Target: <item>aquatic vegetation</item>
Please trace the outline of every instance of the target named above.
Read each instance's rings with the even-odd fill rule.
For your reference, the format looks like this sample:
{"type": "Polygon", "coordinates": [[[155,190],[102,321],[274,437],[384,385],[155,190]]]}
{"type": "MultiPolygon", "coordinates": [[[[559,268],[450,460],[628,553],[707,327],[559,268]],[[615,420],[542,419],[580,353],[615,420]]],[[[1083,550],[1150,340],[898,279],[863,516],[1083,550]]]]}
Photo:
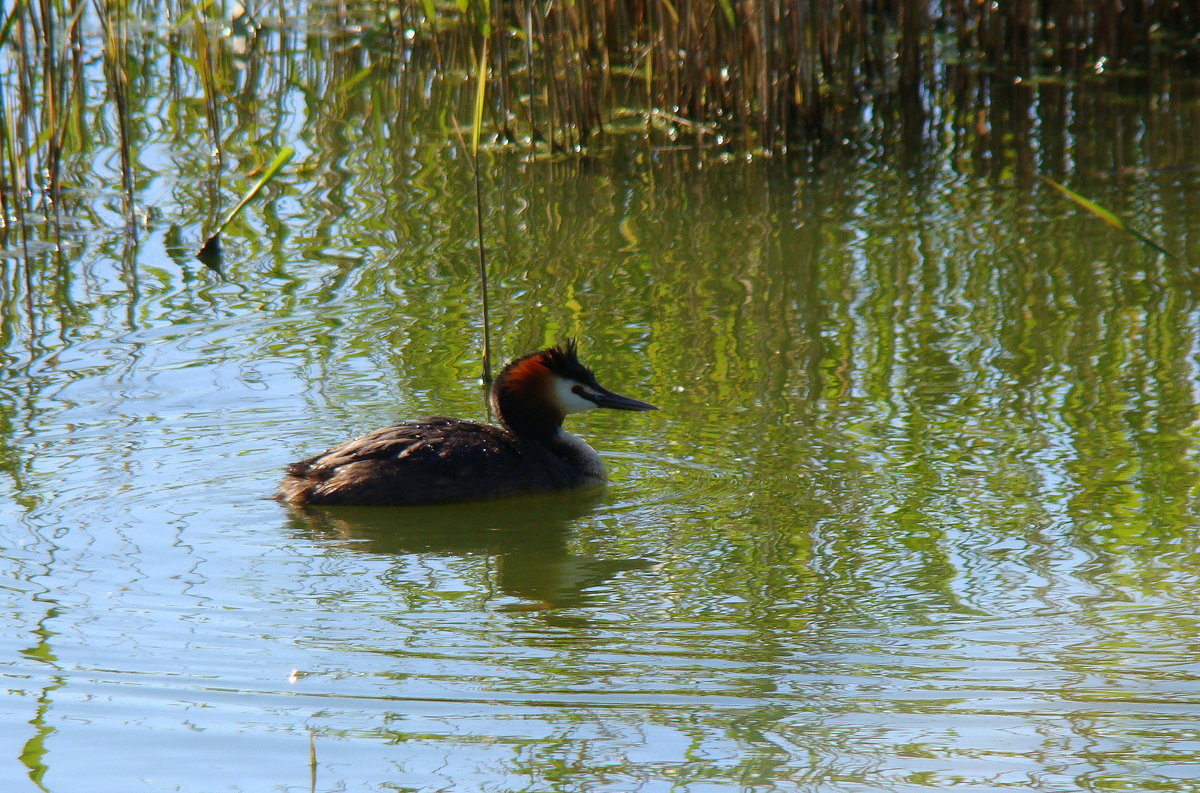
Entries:
{"type": "Polygon", "coordinates": [[[1117,214],[1091,200],[1047,177],[1042,177],[1043,181],[1062,195],[1106,224],[1111,227],[1124,232],[1167,257],[1173,259],[1177,257],[1144,233],[1135,228],[1117,214]]]}
{"type": "Polygon", "coordinates": [[[347,97],[370,75],[438,83],[448,109],[471,102],[457,91],[475,86],[471,145],[523,147],[536,156],[575,151],[632,135],[654,146],[680,146],[729,155],[796,150],[817,153],[858,140],[882,124],[894,125],[913,146],[932,134],[930,116],[961,113],[964,131],[971,126],[973,107],[986,116],[973,122],[983,136],[1014,85],[1091,79],[1138,80],[1164,98],[1178,89],[1171,75],[1194,73],[1200,53],[1194,36],[1200,12],[1187,3],[1085,7],[1060,0],[1012,5],[945,0],[933,3],[879,3],[868,0],[719,2],[575,3],[401,0],[391,5],[303,3],[259,18],[237,3],[227,13],[213,2],[44,0],[14,3],[0,25],[0,199],[6,220],[39,206],[48,216],[63,187],[62,158],[87,152],[100,126],[116,131],[126,215],[133,230],[136,211],[130,201],[137,170],[137,130],[131,129],[131,113],[142,108],[136,82],[149,71],[166,67],[179,96],[194,96],[206,119],[215,179],[220,173],[226,107],[247,100],[270,101],[272,52],[294,46],[319,48],[354,68],[280,79],[305,79],[314,96],[347,97]],[[89,118],[82,76],[96,65],[86,53],[100,51],[106,91],[102,117],[89,118]],[[139,42],[158,38],[170,54],[166,61],[139,42]]]}
{"type": "Polygon", "coordinates": [[[197,253],[197,257],[206,263],[211,265],[219,256],[219,240],[221,232],[232,222],[233,222],[244,208],[275,176],[294,156],[294,149],[289,146],[281,150],[262,175],[207,239],[204,244],[197,253]]]}

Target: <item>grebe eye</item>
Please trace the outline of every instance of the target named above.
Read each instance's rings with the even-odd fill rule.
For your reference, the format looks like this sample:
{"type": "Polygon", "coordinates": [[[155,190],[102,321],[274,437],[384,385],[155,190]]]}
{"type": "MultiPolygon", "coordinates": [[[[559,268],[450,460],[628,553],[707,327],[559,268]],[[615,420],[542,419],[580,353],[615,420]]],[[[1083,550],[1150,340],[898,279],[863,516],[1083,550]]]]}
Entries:
{"type": "Polygon", "coordinates": [[[581,395],[585,392],[582,386],[577,384],[571,387],[571,392],[577,395],[581,395]]]}

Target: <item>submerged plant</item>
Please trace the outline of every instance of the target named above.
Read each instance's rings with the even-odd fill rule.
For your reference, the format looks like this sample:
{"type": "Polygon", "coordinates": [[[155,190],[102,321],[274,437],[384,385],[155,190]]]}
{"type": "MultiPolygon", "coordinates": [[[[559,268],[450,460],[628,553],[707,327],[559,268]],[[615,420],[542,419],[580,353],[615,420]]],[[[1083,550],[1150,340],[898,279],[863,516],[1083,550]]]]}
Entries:
{"type": "Polygon", "coordinates": [[[1149,247],[1169,258],[1173,259],[1178,258],[1147,235],[1132,226],[1117,214],[1057,182],[1042,175],[1043,181],[1062,195],[1112,228],[1119,230],[1133,237],[1149,247]]]}
{"type": "Polygon", "coordinates": [[[199,259],[209,266],[213,266],[219,257],[220,243],[220,235],[229,224],[233,222],[244,208],[276,175],[294,156],[294,148],[287,146],[279,152],[256,183],[253,185],[208,238],[196,254],[199,259]]]}

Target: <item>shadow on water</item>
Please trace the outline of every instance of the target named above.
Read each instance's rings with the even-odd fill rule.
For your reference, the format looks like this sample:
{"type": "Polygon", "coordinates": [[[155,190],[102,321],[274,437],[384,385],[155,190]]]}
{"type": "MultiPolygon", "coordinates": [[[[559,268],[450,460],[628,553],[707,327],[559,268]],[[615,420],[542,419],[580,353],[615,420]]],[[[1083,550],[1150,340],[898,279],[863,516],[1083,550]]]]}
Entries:
{"type": "Polygon", "coordinates": [[[289,527],[300,536],[353,552],[391,556],[429,555],[462,557],[483,555],[496,557],[496,583],[503,592],[528,602],[514,610],[564,609],[588,605],[588,592],[624,571],[654,569],[655,562],[640,558],[604,559],[571,551],[572,528],[576,521],[591,514],[603,499],[603,489],[479,503],[397,508],[359,507],[290,509],[289,527]]]}

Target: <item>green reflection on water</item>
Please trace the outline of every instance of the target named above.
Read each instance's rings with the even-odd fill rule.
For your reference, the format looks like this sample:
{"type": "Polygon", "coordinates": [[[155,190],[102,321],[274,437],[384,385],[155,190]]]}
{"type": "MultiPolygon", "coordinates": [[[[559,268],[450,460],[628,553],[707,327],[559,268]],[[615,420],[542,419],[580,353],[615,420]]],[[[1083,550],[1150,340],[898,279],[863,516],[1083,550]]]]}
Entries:
{"type": "MultiPolygon", "coordinates": [[[[8,650],[9,685],[36,704],[10,751],[47,790],[74,790],[93,761],[113,759],[89,730],[130,732],[201,756],[174,783],[198,791],[232,785],[209,759],[238,760],[246,740],[315,727],[322,773],[345,787],[619,789],[1031,787],[1191,789],[1196,745],[1197,299],[1191,270],[1161,260],[1038,188],[1031,172],[1075,168],[1074,186],[1184,251],[1196,251],[1198,175],[1157,167],[1195,159],[1195,108],[1052,84],[1027,89],[1008,106],[985,106],[994,134],[944,115],[921,150],[898,149],[891,129],[816,163],[738,162],[623,146],[600,157],[532,161],[498,151],[487,155],[484,185],[499,355],[514,355],[573,334],[604,382],[664,407],[648,416],[588,416],[570,424],[605,456],[613,484],[601,498],[439,510],[289,514],[265,501],[284,463],[357,432],[430,412],[482,418],[471,171],[448,143],[453,86],[367,73],[348,93],[327,90],[362,72],[362,55],[282,34],[272,56],[232,71],[223,171],[208,159],[199,88],[153,36],[139,65],[134,148],[140,167],[135,202],[158,211],[133,241],[122,220],[113,171],[113,129],[101,123],[75,154],[58,252],[45,225],[28,257],[9,240],[0,295],[0,454],[8,579],[44,584],[63,596],[55,612],[6,592],[11,636],[38,625],[36,652],[8,650]],[[177,257],[266,154],[294,142],[303,152],[294,171],[229,234],[223,274],[177,257]],[[20,555],[52,544],[56,569],[31,573],[20,555]],[[64,668],[47,685],[19,678],[50,658],[64,668]],[[171,730],[203,720],[213,745],[171,730]],[[308,674],[291,690],[281,682],[294,667],[308,674]],[[149,688],[165,707],[129,694],[149,688]]],[[[285,755],[258,751],[239,771],[287,778],[285,755]]]]}
{"type": "MultiPolygon", "coordinates": [[[[53,693],[65,684],[65,679],[59,675],[55,675],[50,678],[49,684],[41,690],[37,698],[38,703],[34,717],[30,723],[34,730],[21,749],[18,760],[28,769],[28,777],[39,790],[46,790],[43,782],[48,769],[47,762],[47,742],[54,733],[54,728],[47,724],[46,717],[53,701],[53,693]]],[[[50,608],[44,616],[42,623],[34,632],[39,637],[39,644],[21,651],[23,656],[42,665],[57,668],[56,659],[51,648],[50,639],[53,634],[43,626],[58,616],[56,608],[50,608]]]]}

